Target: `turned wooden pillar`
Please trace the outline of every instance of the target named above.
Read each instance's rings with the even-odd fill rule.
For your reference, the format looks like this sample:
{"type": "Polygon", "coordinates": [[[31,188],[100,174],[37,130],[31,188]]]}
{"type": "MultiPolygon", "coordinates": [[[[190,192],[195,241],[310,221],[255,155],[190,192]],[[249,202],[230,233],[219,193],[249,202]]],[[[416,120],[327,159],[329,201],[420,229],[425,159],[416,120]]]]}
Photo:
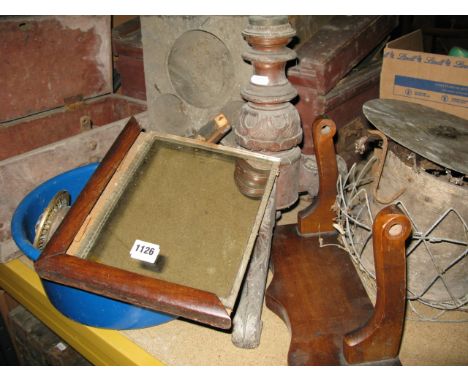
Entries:
{"type": "MultiPolygon", "coordinates": [[[[299,171],[301,152],[297,145],[302,141],[302,133],[299,114],[290,101],[297,96],[297,91],[289,82],[285,74],[285,67],[287,62],[296,58],[296,52],[286,47],[296,33],[289,23],[287,16],[251,16],[247,27],[242,33],[249,46],[248,50],[243,54],[243,58],[252,63],[253,71],[249,84],[241,91],[241,95],[248,102],[242,107],[239,123],[234,129],[237,145],[249,150],[275,156],[281,158],[280,173],[277,181],[276,208],[283,209],[293,204],[298,199],[299,185],[299,171]]],[[[262,169],[252,168],[251,164],[239,161],[236,176],[236,181],[241,184],[246,195],[255,196],[262,177],[262,169]]]]}

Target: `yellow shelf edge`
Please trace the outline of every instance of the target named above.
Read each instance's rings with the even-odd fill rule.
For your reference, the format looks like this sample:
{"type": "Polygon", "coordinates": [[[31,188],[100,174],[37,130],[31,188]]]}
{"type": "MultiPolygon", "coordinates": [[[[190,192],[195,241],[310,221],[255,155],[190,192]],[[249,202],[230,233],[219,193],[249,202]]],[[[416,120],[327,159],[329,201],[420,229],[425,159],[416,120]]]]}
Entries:
{"type": "Polygon", "coordinates": [[[51,304],[43,288],[40,280],[36,272],[18,259],[16,259],[4,264],[0,264],[0,286],[52,330],[86,358],[95,365],[131,365],[160,366],[165,364],[147,352],[118,331],[91,327],[74,322],[63,315],[51,304]]]}

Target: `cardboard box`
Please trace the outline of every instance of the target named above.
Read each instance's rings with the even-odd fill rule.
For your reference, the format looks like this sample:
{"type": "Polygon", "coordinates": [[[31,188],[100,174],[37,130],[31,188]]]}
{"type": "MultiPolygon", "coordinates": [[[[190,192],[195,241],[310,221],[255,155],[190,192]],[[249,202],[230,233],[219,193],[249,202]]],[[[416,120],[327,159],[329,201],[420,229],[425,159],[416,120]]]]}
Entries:
{"type": "Polygon", "coordinates": [[[468,119],[468,59],[464,58],[428,53],[423,52],[422,32],[418,30],[388,43],[385,49],[384,54],[380,86],[380,98],[401,100],[420,104],[468,119]]]}

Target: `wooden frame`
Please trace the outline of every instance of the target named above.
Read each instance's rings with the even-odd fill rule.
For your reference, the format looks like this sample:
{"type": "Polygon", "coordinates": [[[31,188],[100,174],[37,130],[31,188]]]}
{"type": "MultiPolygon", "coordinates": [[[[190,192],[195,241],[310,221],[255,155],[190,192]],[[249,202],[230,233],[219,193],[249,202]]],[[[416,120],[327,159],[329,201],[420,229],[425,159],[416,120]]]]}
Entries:
{"type": "MultiPolygon", "coordinates": [[[[141,133],[141,129],[136,120],[132,117],[116,140],[64,219],[62,223],[46,246],[41,256],[34,266],[41,278],[81,289],[111,298],[166,313],[184,317],[219,328],[228,329],[231,325],[231,318],[229,312],[235,301],[221,301],[219,297],[213,293],[166,281],[156,279],[70,255],[68,251],[74,239],[106,187],[124,159],[126,155],[141,133]]],[[[165,135],[161,135],[162,139],[172,140],[211,151],[222,151],[240,158],[261,159],[271,163],[271,171],[265,193],[262,199],[252,233],[245,252],[251,252],[260,223],[278,171],[279,161],[266,156],[229,148],[219,148],[214,144],[198,143],[190,139],[165,135]]],[[[239,273],[234,288],[236,297],[251,254],[250,253],[240,266],[239,273]]]]}

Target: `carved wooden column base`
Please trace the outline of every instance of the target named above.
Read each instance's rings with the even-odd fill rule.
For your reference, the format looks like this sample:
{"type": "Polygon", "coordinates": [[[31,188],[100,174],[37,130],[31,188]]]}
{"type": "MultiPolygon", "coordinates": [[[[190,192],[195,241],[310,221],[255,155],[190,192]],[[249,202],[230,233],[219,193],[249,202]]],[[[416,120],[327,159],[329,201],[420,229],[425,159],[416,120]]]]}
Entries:
{"type": "MultiPolygon", "coordinates": [[[[277,194],[276,205],[277,209],[286,208],[295,203],[298,197],[299,181],[300,150],[297,146],[302,140],[302,130],[300,124],[299,113],[290,101],[297,96],[297,91],[289,82],[285,73],[286,63],[296,57],[296,53],[286,46],[295,34],[295,30],[289,24],[287,16],[251,16],[243,35],[249,46],[243,57],[246,61],[252,62],[253,73],[247,86],[241,90],[241,95],[247,102],[242,107],[239,118],[239,123],[235,126],[234,133],[238,145],[243,148],[281,158],[282,163],[277,186],[277,194]]],[[[247,184],[249,180],[240,178],[247,173],[239,172],[237,182],[247,184]]],[[[252,185],[252,191],[246,190],[246,195],[251,195],[255,190],[256,186],[252,185]]]]}

